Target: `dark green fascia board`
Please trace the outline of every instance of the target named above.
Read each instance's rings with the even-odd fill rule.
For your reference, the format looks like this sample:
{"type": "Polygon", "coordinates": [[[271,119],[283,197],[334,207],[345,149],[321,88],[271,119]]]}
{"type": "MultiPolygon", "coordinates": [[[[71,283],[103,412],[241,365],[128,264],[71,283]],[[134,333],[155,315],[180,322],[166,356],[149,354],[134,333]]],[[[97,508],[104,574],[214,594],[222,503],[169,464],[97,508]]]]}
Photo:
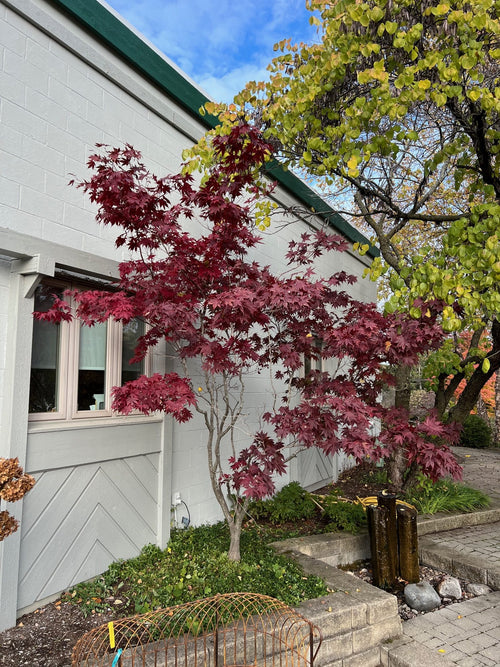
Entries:
{"type": "Polygon", "coordinates": [[[367,254],[373,257],[378,257],[380,253],[379,249],[371,244],[364,235],[347,222],[342,216],[333,209],[316,193],[303,181],[292,172],[285,168],[273,159],[265,169],[265,171],[272,180],[276,180],[287,189],[301,199],[308,208],[331,225],[341,234],[351,241],[370,245],[367,254]]]}
{"type": "MultiPolygon", "coordinates": [[[[216,117],[200,113],[200,109],[209,99],[188,81],[102,5],[96,0],[50,0],[52,4],[64,11],[131,65],[147,79],[157,86],[208,129],[215,127],[218,121],[216,117]]],[[[301,200],[309,208],[326,221],[350,241],[365,244],[370,242],[337,213],[300,179],[274,161],[266,169],[266,173],[301,200]]],[[[380,254],[378,248],[370,244],[369,255],[376,258],[380,254]]]]}
{"type": "Polygon", "coordinates": [[[112,50],[129,63],[146,78],[165,92],[185,109],[208,127],[216,127],[217,119],[210,115],[201,116],[199,110],[208,100],[206,96],[198,90],[133,32],[96,0],[50,0],[52,4],[62,9],[86,29],[95,35],[112,50]]]}

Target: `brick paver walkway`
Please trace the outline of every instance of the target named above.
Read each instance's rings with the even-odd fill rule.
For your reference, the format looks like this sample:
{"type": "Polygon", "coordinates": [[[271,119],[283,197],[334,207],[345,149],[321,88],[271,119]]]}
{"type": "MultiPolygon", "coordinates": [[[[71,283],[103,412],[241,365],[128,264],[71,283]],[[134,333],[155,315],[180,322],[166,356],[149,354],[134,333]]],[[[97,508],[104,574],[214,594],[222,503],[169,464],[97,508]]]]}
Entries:
{"type": "MultiPolygon", "coordinates": [[[[453,664],[466,667],[500,666],[500,590],[465,602],[450,605],[440,610],[416,617],[402,624],[404,635],[418,642],[435,654],[431,664],[453,664]]],[[[484,567],[498,568],[500,561],[500,522],[447,531],[429,535],[429,539],[466,562],[482,563],[484,567]]],[[[497,506],[500,499],[500,451],[457,448],[456,452],[463,460],[464,482],[487,493],[497,506]]]]}
{"type": "Polygon", "coordinates": [[[483,491],[492,497],[492,499],[500,499],[500,450],[485,450],[466,448],[455,448],[454,451],[459,457],[463,466],[463,481],[473,487],[483,491]]]}
{"type": "Polygon", "coordinates": [[[403,625],[404,634],[435,652],[437,666],[442,658],[462,667],[500,666],[500,590],[459,604],[453,604],[440,610],[406,621],[403,625]]]}
{"type": "Polygon", "coordinates": [[[428,537],[437,543],[442,547],[452,548],[456,554],[463,556],[470,556],[476,558],[484,558],[489,560],[493,566],[500,564],[500,521],[492,524],[487,524],[442,532],[428,537]]]}

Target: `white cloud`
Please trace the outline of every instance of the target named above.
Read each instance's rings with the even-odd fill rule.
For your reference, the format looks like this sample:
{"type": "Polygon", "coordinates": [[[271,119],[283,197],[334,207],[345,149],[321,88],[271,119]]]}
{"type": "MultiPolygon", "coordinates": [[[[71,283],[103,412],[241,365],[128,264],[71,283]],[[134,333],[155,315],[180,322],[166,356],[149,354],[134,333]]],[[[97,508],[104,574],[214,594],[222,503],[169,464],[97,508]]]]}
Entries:
{"type": "Polygon", "coordinates": [[[197,83],[215,100],[230,103],[233,99],[235,94],[244,88],[245,84],[249,81],[258,81],[267,79],[267,73],[265,67],[260,67],[250,63],[233,69],[221,76],[207,75],[197,79],[197,83]]]}
{"type": "Polygon", "coordinates": [[[305,11],[305,0],[240,0],[236,3],[231,0],[219,0],[218,4],[206,0],[108,0],[109,4],[141,32],[214,98],[228,101],[243,87],[247,80],[265,78],[265,68],[273,56],[273,44],[284,38],[291,37],[293,41],[310,40],[314,38],[314,30],[308,23],[309,12],[305,11]]]}

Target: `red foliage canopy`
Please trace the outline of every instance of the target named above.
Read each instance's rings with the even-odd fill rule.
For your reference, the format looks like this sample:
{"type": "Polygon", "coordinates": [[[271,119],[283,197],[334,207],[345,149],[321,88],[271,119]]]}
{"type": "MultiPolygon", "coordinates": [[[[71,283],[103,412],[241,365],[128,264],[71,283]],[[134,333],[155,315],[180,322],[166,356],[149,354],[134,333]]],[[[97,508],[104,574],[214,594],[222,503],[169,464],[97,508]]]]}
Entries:
{"type": "MultiPolygon", "coordinates": [[[[235,491],[261,498],[273,490],[272,475],[285,471],[285,446],[318,447],[330,455],[341,449],[359,460],[368,455],[376,460],[403,446],[409,462],[417,460],[424,472],[434,478],[447,473],[458,476],[460,471],[444,440],[454,437],[450,429],[430,417],[422,424],[409,423],[407,414],[384,408],[378,400],[383,385],[392,380],[387,369],[392,364],[414,364],[419,354],[440,344],[442,333],[436,322],[437,304],[422,309],[420,320],[379,314],[374,305],[353,300],[343,288],[356,280],[343,272],[321,277],[314,271],[314,262],[322,253],[346,250],[346,241],[326,230],[304,233],[290,245],[286,258],[289,270],[282,277],[248,257],[251,250],[260,243],[252,213],[252,205],[267,192],[256,185],[255,172],[271,152],[257,130],[242,123],[225,136],[214,138],[215,159],[207,178],[198,186],[188,173],[158,177],[147,171],[138,152],[128,145],[122,149],[101,147],[102,151],[91,157],[92,178],[80,184],[98,206],[98,221],[118,228],[117,245],[128,247],[133,258],[120,264],[120,278],[114,292],[85,291],[72,294],[78,305],[76,315],[89,325],[112,317],[123,322],[139,317],[149,324],[136,349],[135,360],[139,360],[161,340],[168,342],[182,360],[199,359],[206,376],[223,378],[221,386],[240,381],[245,374],[271,368],[280,389],[274,407],[262,416],[263,424],[249,446],[234,454],[225,473],[220,466],[218,483],[230,483],[235,491]],[[304,357],[323,359],[325,371],[312,370],[306,377],[298,377],[304,357]],[[187,231],[192,218],[200,220],[203,233],[187,231]],[[383,424],[380,436],[373,435],[373,423],[383,424]]],[[[173,373],[142,378],[113,389],[114,409],[124,413],[166,411],[182,422],[190,418],[192,406],[216,411],[214,395],[206,396],[195,392],[188,377],[173,373]]],[[[69,317],[67,306],[59,301],[52,311],[37,316],[52,321],[69,317]]]]}

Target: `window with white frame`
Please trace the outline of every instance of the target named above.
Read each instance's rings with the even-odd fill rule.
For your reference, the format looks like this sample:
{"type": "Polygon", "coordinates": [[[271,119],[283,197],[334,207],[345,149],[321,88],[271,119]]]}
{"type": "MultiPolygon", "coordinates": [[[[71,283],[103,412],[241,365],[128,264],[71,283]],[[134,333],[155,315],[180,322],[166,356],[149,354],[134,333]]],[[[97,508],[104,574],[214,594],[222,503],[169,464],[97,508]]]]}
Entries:
{"type": "MultiPolygon", "coordinates": [[[[70,419],[111,415],[111,390],[113,386],[119,386],[148,372],[146,360],[130,364],[138,339],[145,331],[145,323],[137,319],[125,324],[112,320],[89,327],[75,318],[70,322],[55,324],[34,319],[30,387],[29,410],[31,420],[70,419]]],[[[42,284],[36,289],[34,311],[47,311],[53,303],[54,294],[62,298],[65,289],[72,286],[50,281],[42,284]]]]}

